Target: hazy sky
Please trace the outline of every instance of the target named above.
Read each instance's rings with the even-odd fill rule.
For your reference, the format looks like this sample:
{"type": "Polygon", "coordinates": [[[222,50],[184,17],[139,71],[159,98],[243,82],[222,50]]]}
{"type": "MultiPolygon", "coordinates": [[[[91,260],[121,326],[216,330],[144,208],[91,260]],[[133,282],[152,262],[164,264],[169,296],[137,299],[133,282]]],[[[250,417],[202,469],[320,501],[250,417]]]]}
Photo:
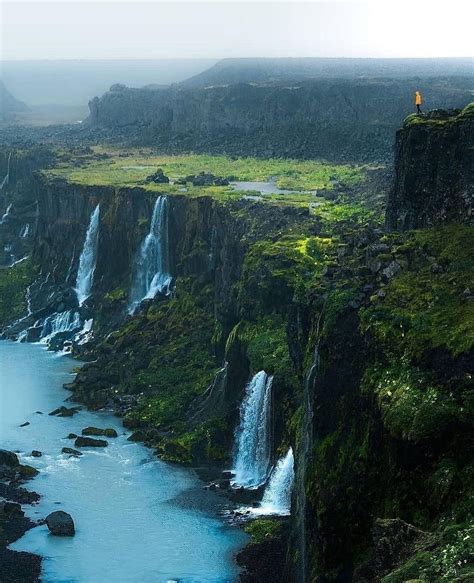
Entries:
{"type": "Polygon", "coordinates": [[[405,57],[474,56],[472,26],[474,14],[472,0],[427,1],[379,0],[364,2],[232,1],[222,0],[211,2],[175,0],[171,2],[158,1],[82,0],[41,1],[0,0],[0,51],[2,59],[60,59],[198,57],[302,56],[405,57]]]}

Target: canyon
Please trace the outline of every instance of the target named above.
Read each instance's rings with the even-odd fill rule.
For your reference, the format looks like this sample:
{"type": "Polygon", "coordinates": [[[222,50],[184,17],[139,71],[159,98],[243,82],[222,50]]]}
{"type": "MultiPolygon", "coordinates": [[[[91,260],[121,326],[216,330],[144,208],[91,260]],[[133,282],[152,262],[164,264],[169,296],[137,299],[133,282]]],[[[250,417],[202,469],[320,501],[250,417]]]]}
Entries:
{"type": "MultiPolygon", "coordinates": [[[[2,300],[0,316],[4,338],[48,342],[51,348],[68,351],[85,363],[66,387],[74,399],[94,410],[114,410],[135,439],[152,448],[164,462],[218,467],[209,484],[235,498],[252,517],[245,527],[252,540],[238,555],[242,581],[380,581],[394,583],[415,579],[430,581],[466,581],[472,574],[466,539],[471,531],[468,499],[472,491],[472,364],[473,360],[472,225],[472,124],[473,104],[460,110],[430,114],[425,118],[408,118],[397,135],[394,182],[386,191],[387,213],[372,208],[369,200],[356,205],[350,188],[331,201],[316,197],[301,200],[231,195],[157,190],[139,185],[82,184],[47,171],[66,159],[86,168],[89,162],[73,150],[57,152],[51,146],[1,149],[0,176],[8,177],[2,187],[2,300]],[[220,470],[232,467],[231,484],[221,479],[220,470]]],[[[168,93],[116,88],[91,106],[91,125],[117,124],[117,119],[140,127],[143,111],[151,112],[148,121],[168,145],[179,132],[179,94],[173,94],[173,113],[167,109],[168,93]]],[[[305,104],[320,102],[323,85],[303,87],[296,96],[289,90],[266,88],[270,113],[273,93],[287,91],[294,115],[308,116],[308,110],[292,105],[305,93],[305,104]]],[[[251,100],[256,88],[210,89],[205,100],[211,111],[219,103],[237,103],[228,94],[251,100]]],[[[318,155],[317,147],[299,145],[284,132],[293,154],[318,155]]],[[[326,154],[339,149],[345,130],[333,141],[321,133],[326,154]]],[[[372,131],[361,111],[357,122],[373,150],[372,131]]],[[[222,131],[208,115],[210,143],[222,131]]],[[[381,151],[387,152],[391,123],[380,137],[381,151]]],[[[249,119],[244,134],[259,132],[262,126],[249,119]]],[[[393,87],[380,86],[376,93],[393,93],[393,87]]],[[[300,134],[298,120],[290,120],[295,134],[300,134]]],[[[231,129],[226,134],[233,144],[239,144],[231,129]]],[[[370,149],[358,148],[362,160],[370,149]]],[[[194,98],[186,93],[187,109],[194,98]]],[[[194,122],[199,126],[199,104],[194,122]]],[[[355,91],[367,91],[363,83],[355,91]]]]}

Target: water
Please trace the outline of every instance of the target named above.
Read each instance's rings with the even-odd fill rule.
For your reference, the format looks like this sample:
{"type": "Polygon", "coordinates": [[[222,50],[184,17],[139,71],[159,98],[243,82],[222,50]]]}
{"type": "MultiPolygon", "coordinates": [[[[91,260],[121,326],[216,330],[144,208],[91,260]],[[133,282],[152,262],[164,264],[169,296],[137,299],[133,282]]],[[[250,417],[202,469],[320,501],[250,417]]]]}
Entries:
{"type": "Polygon", "coordinates": [[[50,342],[56,335],[61,333],[79,331],[81,328],[81,322],[79,313],[72,310],[62,312],[53,314],[45,319],[43,325],[40,337],[42,342],[46,344],[50,342]]]}
{"type": "Polygon", "coordinates": [[[10,171],[10,165],[12,152],[10,151],[8,156],[7,163],[7,171],[5,176],[0,184],[0,191],[1,189],[2,191],[6,184],[7,185],[9,181],[10,171]]]}
{"type": "Polygon", "coordinates": [[[256,488],[265,482],[268,476],[270,465],[271,443],[271,389],[273,377],[268,375],[263,371],[259,371],[246,386],[245,396],[240,409],[240,424],[236,434],[236,447],[233,485],[239,487],[256,488]]]}
{"type": "Polygon", "coordinates": [[[39,506],[23,507],[33,519],[42,518],[52,511],[61,509],[72,514],[76,527],[76,537],[62,538],[51,536],[45,526],[38,526],[12,545],[12,549],[39,553],[45,557],[43,583],[162,583],[175,578],[182,583],[218,583],[237,581],[237,572],[231,557],[247,539],[240,530],[223,525],[212,512],[215,505],[216,494],[205,491],[191,470],[166,464],[158,460],[142,445],[128,441],[120,421],[111,414],[82,411],[72,418],[51,417],[46,414],[63,403],[68,394],[61,385],[71,380],[71,370],[78,363],[68,357],[48,351],[42,345],[1,341],[0,346],[0,442],[4,448],[19,451],[22,462],[35,466],[42,472],[28,486],[43,495],[39,506]],[[64,437],[71,432],[80,433],[81,429],[90,425],[115,428],[120,436],[109,440],[109,447],[99,450],[83,449],[84,455],[78,459],[60,453],[62,446],[74,447],[73,442],[64,437]],[[43,458],[32,458],[29,454],[33,448],[43,452],[43,458]],[[22,428],[18,426],[26,420],[32,424],[22,428]]]}
{"type": "Polygon", "coordinates": [[[29,236],[30,230],[30,225],[31,224],[27,223],[21,229],[19,234],[20,238],[26,238],[29,236]]]}
{"type": "Polygon", "coordinates": [[[83,249],[80,257],[75,289],[80,307],[91,294],[94,274],[97,258],[97,251],[99,230],[100,206],[99,203],[91,215],[89,226],[87,231],[83,249]]]}
{"type": "Polygon", "coordinates": [[[3,224],[9,215],[10,215],[13,204],[14,203],[10,203],[6,209],[5,213],[4,213],[0,219],[0,224],[3,224]]]}
{"type": "Polygon", "coordinates": [[[286,455],[280,459],[273,470],[268,483],[265,489],[263,498],[260,507],[252,510],[257,514],[286,515],[290,515],[291,509],[291,497],[294,480],[294,458],[291,446],[286,455]]]}
{"type": "Polygon", "coordinates": [[[145,299],[153,299],[157,293],[169,293],[171,282],[169,255],[168,226],[168,202],[166,196],[159,196],[155,203],[149,231],[139,250],[133,275],[129,306],[129,312],[133,313],[141,302],[145,299]]]}
{"type": "Polygon", "coordinates": [[[234,190],[239,191],[255,191],[265,195],[266,194],[295,194],[295,191],[288,190],[284,189],[280,189],[274,181],[254,181],[250,182],[240,181],[235,182],[231,182],[231,186],[234,190]]]}

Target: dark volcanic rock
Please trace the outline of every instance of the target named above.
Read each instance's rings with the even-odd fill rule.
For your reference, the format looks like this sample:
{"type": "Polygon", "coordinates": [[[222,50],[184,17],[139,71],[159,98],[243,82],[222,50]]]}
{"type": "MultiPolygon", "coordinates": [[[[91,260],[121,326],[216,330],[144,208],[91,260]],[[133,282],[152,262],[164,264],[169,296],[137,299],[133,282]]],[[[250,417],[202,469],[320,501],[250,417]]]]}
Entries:
{"type": "Polygon", "coordinates": [[[104,447],[108,446],[108,442],[105,440],[95,439],[88,437],[84,437],[78,436],[75,441],[75,446],[78,447],[104,447]]]}
{"type": "Polygon", "coordinates": [[[67,513],[63,511],[56,511],[46,516],[46,523],[50,531],[53,535],[64,536],[73,536],[75,533],[75,528],[73,520],[71,516],[67,513]]]}
{"type": "Polygon", "coordinates": [[[112,428],[107,428],[103,429],[95,427],[87,427],[82,430],[82,435],[87,436],[105,436],[110,438],[114,438],[118,437],[117,432],[112,428]]]}
{"type": "Polygon", "coordinates": [[[15,467],[19,465],[19,461],[18,456],[13,452],[7,450],[1,449],[0,450],[0,466],[3,465],[9,467],[15,467]]]}
{"type": "Polygon", "coordinates": [[[73,448],[65,447],[63,447],[61,451],[62,453],[71,455],[77,457],[82,456],[83,454],[83,453],[73,448]]]}
{"type": "Polygon", "coordinates": [[[394,230],[406,230],[432,226],[452,221],[469,224],[473,223],[474,173],[474,103],[459,112],[434,111],[424,116],[410,116],[396,135],[395,183],[389,197],[386,215],[387,227],[394,230]]]}
{"type": "Polygon", "coordinates": [[[71,417],[81,410],[81,408],[79,407],[74,407],[68,408],[64,406],[62,406],[58,408],[49,413],[50,416],[67,417],[71,417]]]}
{"type": "Polygon", "coordinates": [[[160,168],[154,173],[148,176],[145,180],[146,183],[167,184],[171,181],[169,179],[166,175],[165,177],[163,170],[160,168]]]}
{"type": "Polygon", "coordinates": [[[37,450],[33,450],[31,454],[34,457],[40,457],[42,456],[42,452],[37,450]]]}
{"type": "MultiPolygon", "coordinates": [[[[131,138],[142,144],[152,144],[168,151],[196,151],[250,156],[311,158],[348,159],[364,161],[372,159],[387,160],[391,155],[394,131],[410,109],[410,96],[417,89],[417,79],[322,79],[306,80],[296,84],[289,82],[258,85],[243,83],[194,89],[176,86],[151,90],[122,87],[121,92],[111,91],[89,102],[90,116],[85,124],[114,136],[131,138]]],[[[462,107],[470,101],[471,82],[466,80],[451,81],[448,87],[444,80],[433,78],[430,82],[430,102],[435,106],[462,107]]]]}

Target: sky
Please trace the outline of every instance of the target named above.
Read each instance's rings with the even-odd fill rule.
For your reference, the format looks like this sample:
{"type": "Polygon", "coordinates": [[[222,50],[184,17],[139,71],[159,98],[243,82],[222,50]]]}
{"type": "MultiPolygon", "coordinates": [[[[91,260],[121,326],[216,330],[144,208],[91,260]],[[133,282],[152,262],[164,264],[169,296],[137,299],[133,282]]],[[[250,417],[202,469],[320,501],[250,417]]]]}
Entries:
{"type": "Polygon", "coordinates": [[[474,4],[472,0],[429,1],[380,0],[357,2],[240,1],[222,0],[209,2],[177,0],[172,1],[74,0],[46,1],[0,0],[0,60],[58,59],[117,59],[162,58],[289,57],[311,56],[335,57],[474,57],[472,26],[474,19],[474,4]]]}

